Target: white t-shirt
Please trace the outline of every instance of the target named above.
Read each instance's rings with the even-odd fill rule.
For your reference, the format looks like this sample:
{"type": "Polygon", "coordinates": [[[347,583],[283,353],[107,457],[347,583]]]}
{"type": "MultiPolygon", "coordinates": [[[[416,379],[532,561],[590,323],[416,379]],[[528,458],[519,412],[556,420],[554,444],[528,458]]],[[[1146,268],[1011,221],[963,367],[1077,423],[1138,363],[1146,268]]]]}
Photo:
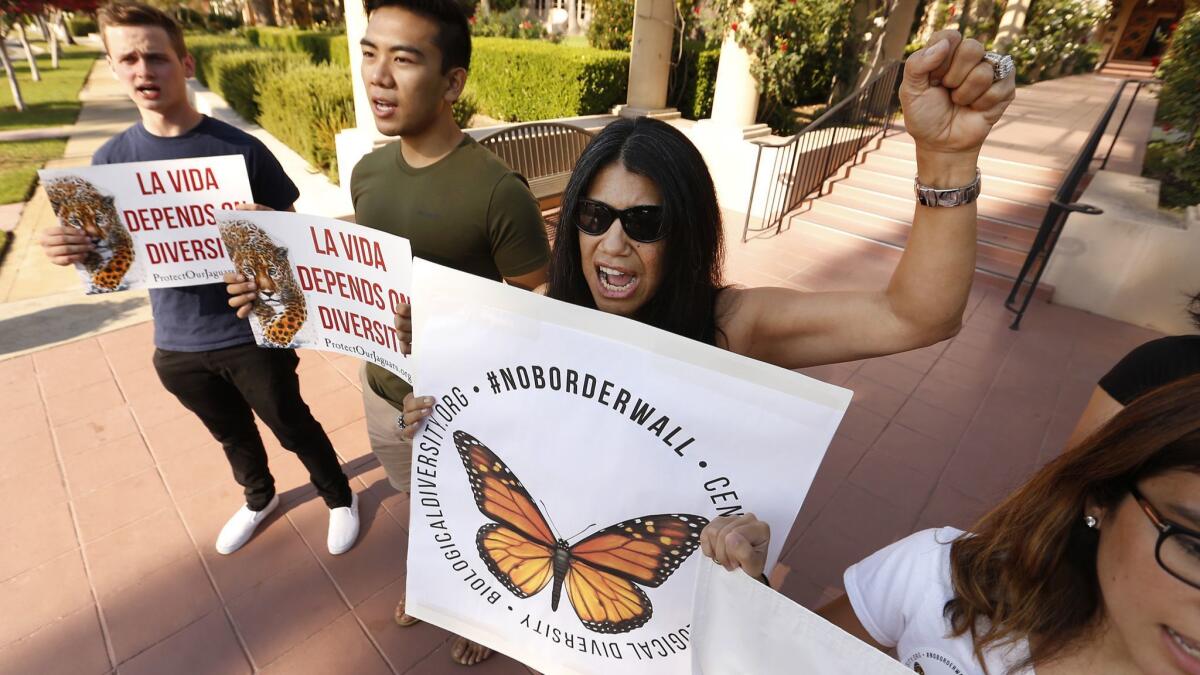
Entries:
{"type": "MultiPolygon", "coordinates": [[[[950,567],[951,543],[963,533],[955,528],[946,527],[917,532],[877,552],[846,570],[844,577],[846,592],[856,615],[869,634],[882,645],[895,648],[898,659],[907,667],[925,675],[984,675],[983,668],[974,655],[972,641],[968,635],[949,637],[950,625],[943,612],[945,605],[953,596],[950,567]]],[[[989,675],[1005,675],[1014,664],[1028,656],[1028,643],[1022,640],[1007,647],[983,652],[989,675]]],[[[1014,671],[1012,675],[1034,675],[1032,669],[1014,671]]]]}

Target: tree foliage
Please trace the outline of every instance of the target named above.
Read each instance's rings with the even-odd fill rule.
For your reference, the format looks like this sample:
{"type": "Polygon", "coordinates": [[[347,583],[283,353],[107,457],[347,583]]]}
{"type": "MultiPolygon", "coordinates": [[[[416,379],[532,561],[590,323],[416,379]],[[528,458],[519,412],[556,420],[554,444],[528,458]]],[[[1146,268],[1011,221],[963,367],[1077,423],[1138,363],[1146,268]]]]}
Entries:
{"type": "Polygon", "coordinates": [[[707,35],[718,38],[731,30],[737,43],[751,55],[751,69],[767,105],[760,106],[760,120],[771,116],[775,107],[825,101],[832,89],[835,79],[846,79],[857,71],[858,60],[846,53],[851,37],[853,3],[840,0],[751,0],[747,3],[737,0],[713,0],[701,10],[707,35]]]}

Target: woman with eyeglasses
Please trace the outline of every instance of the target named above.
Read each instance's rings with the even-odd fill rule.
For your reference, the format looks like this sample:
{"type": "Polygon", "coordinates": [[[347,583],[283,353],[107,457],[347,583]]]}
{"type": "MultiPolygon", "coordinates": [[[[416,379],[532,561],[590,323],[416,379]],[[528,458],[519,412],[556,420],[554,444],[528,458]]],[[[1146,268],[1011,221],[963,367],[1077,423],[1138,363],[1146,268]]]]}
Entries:
{"type": "MultiPolygon", "coordinates": [[[[953,528],[925,530],[886,547],[845,571],[846,595],[818,612],[845,630],[883,650],[894,649],[899,661],[919,672],[1003,675],[1200,675],[1200,378],[1199,374],[1151,392],[1131,403],[1088,439],[1047,465],[965,534],[953,528]]],[[[715,520],[702,533],[703,552],[727,568],[760,577],[770,536],[767,526],[749,515],[715,520]]]]}

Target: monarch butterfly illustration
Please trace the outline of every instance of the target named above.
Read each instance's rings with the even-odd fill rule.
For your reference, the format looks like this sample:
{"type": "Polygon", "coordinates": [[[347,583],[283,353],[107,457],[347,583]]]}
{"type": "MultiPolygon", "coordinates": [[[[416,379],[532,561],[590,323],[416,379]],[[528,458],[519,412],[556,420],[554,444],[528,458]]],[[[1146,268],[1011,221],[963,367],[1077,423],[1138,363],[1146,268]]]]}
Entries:
{"type": "Polygon", "coordinates": [[[488,569],[509,590],[523,600],[539,592],[553,579],[551,609],[557,611],[564,584],[575,612],[586,628],[599,633],[616,634],[638,629],[650,620],[653,610],[649,597],[639,586],[658,588],[700,545],[700,532],[709,521],[701,516],[686,514],[647,515],[618,523],[597,532],[572,545],[554,534],[526,488],[498,456],[474,437],[462,431],[454,431],[454,442],[467,472],[478,509],[493,522],[480,527],[476,539],[478,551],[488,569]]]}

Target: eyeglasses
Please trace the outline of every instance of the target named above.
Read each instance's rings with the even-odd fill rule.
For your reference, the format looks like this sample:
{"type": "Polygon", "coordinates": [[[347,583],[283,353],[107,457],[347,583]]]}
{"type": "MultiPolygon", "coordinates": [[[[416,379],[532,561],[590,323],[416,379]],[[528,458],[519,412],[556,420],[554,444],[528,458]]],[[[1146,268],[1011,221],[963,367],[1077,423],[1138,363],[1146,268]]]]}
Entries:
{"type": "Polygon", "coordinates": [[[1135,487],[1131,486],[1130,492],[1152,523],[1160,531],[1156,546],[1156,558],[1160,566],[1173,576],[1193,587],[1200,589],[1200,532],[1186,528],[1165,519],[1158,510],[1153,507],[1135,487]]]}
{"type": "Polygon", "coordinates": [[[623,210],[617,210],[602,202],[582,198],[577,207],[576,221],[578,229],[583,233],[594,236],[603,235],[618,217],[626,235],[638,242],[649,243],[660,240],[666,236],[663,220],[661,206],[636,206],[623,210]]]}

